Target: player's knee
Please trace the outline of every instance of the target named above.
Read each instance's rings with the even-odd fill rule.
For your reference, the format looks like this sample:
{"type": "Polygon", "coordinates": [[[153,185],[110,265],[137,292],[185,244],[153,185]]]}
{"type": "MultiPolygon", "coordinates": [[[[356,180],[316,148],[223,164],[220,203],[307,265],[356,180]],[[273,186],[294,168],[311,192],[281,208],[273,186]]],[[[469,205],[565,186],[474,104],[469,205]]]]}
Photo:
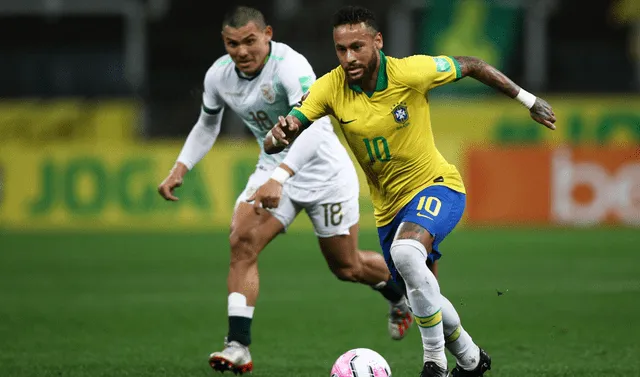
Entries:
{"type": "Polygon", "coordinates": [[[259,251],[257,245],[258,241],[258,237],[255,231],[251,230],[234,230],[231,231],[229,238],[231,250],[231,263],[238,262],[256,262],[259,251]]]}
{"type": "Polygon", "coordinates": [[[425,247],[419,242],[415,240],[408,240],[404,239],[394,241],[391,247],[390,252],[391,257],[396,268],[407,284],[412,286],[412,279],[418,275],[414,270],[420,266],[425,266],[425,262],[427,255],[425,247]]]}

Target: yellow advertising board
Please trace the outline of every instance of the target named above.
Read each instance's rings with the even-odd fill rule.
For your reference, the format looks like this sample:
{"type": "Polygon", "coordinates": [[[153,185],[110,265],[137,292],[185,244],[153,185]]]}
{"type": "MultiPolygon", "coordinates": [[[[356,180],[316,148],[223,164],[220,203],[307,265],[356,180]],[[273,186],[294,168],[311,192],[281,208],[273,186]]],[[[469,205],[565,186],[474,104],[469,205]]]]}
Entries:
{"type": "MultiPolygon", "coordinates": [[[[37,148],[21,144],[3,145],[0,160],[0,228],[17,230],[22,229],[163,230],[208,230],[228,228],[237,195],[243,190],[249,176],[254,170],[259,150],[255,142],[235,143],[221,141],[185,178],[184,186],[176,190],[179,202],[167,202],[158,195],[157,186],[166,176],[182,146],[182,142],[127,144],[120,143],[92,145],[76,143],[60,143],[37,148]]],[[[364,201],[362,220],[364,226],[373,224],[372,210],[368,201],[364,201]]],[[[291,229],[311,229],[307,215],[301,214],[291,229]]]]}

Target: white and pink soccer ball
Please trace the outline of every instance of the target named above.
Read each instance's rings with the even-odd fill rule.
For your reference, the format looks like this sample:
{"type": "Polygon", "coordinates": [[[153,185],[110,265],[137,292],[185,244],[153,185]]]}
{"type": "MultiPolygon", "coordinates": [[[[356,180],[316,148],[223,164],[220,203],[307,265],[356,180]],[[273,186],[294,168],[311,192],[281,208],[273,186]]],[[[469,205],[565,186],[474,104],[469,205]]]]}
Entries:
{"type": "Polygon", "coordinates": [[[391,377],[391,370],[386,360],[378,353],[370,349],[364,348],[358,348],[347,351],[338,358],[334,364],[331,371],[331,377],[391,377]]]}

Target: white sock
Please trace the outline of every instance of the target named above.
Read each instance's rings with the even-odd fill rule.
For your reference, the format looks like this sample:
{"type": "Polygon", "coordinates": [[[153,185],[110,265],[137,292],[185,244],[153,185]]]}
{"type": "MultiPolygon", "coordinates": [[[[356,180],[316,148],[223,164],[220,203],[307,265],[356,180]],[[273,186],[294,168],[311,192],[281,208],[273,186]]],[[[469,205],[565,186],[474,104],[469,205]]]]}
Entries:
{"type": "Polygon", "coordinates": [[[254,313],[255,307],[247,306],[247,301],[245,296],[237,292],[232,292],[228,297],[228,317],[234,316],[241,317],[252,318],[254,313]]]}
{"type": "Polygon", "coordinates": [[[461,325],[460,317],[451,303],[446,297],[441,295],[443,324],[446,348],[454,355],[458,364],[465,370],[472,370],[476,368],[479,362],[480,353],[479,348],[473,341],[470,335],[464,329],[461,325]]]}
{"type": "Polygon", "coordinates": [[[424,362],[431,361],[437,363],[442,369],[447,369],[447,362],[446,358],[441,306],[441,297],[438,283],[436,278],[426,265],[427,252],[425,248],[420,242],[413,240],[395,240],[392,245],[390,252],[395,266],[405,282],[407,290],[407,296],[422,337],[424,353],[424,362]]]}

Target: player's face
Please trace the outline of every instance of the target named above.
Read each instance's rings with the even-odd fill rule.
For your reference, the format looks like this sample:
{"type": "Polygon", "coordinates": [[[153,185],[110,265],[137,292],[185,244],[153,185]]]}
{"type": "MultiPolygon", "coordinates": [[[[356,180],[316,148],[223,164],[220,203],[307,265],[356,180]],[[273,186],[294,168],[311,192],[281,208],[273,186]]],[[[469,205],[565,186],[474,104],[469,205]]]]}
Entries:
{"type": "Polygon", "coordinates": [[[240,28],[234,28],[227,26],[223,27],[222,35],[226,51],[230,56],[239,70],[243,73],[250,76],[255,75],[262,67],[269,52],[269,43],[272,37],[272,28],[269,26],[261,30],[254,22],[250,22],[240,28]]]}
{"type": "Polygon", "coordinates": [[[373,82],[374,88],[377,77],[375,74],[379,59],[379,51],[382,47],[382,38],[381,33],[372,31],[365,23],[360,24],[342,25],[335,27],[333,33],[335,48],[340,64],[344,70],[349,84],[360,84],[364,89],[367,83],[373,82]]]}

